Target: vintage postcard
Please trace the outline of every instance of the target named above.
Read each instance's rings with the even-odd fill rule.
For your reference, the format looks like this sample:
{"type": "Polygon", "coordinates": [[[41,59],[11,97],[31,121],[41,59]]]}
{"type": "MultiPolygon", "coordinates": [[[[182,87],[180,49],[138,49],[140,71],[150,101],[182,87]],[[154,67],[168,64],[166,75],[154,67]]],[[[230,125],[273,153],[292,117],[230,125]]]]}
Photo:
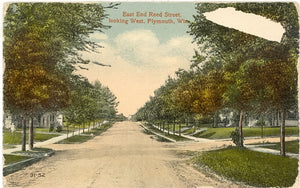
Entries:
{"type": "Polygon", "coordinates": [[[149,2],[69,1],[29,2],[7,1],[2,4],[2,97],[2,177],[2,187],[73,188],[194,188],[271,187],[299,187],[299,131],[298,88],[299,78],[297,70],[299,54],[299,4],[292,2],[191,2],[149,2]]]}

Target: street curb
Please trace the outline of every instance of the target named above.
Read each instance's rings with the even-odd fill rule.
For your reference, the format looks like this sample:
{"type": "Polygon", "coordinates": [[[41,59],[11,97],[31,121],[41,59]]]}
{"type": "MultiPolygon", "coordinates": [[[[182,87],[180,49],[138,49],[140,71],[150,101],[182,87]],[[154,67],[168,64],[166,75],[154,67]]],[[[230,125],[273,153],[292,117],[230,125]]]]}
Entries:
{"type": "Polygon", "coordinates": [[[6,176],[10,174],[20,170],[24,168],[25,167],[29,166],[47,157],[48,157],[52,156],[55,152],[56,151],[51,151],[46,153],[41,157],[34,157],[24,160],[14,163],[6,165],[3,168],[3,176],[6,176]]]}
{"type": "Polygon", "coordinates": [[[149,131],[154,134],[158,136],[168,140],[172,142],[176,142],[176,140],[172,139],[162,135],[151,130],[150,130],[141,123],[138,124],[141,126],[148,131],[149,131]]]}

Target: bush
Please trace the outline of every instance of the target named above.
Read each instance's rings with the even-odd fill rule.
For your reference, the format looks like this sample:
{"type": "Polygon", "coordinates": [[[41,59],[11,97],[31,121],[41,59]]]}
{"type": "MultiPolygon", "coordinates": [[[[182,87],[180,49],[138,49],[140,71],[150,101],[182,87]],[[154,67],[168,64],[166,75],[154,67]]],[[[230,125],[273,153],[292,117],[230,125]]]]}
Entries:
{"type": "Polygon", "coordinates": [[[62,126],[60,125],[59,124],[56,128],[56,132],[62,132],[62,126]]]}
{"type": "MultiPolygon", "coordinates": [[[[232,131],[230,136],[233,142],[236,146],[241,146],[240,138],[239,133],[239,131],[236,127],[235,131],[232,131]]],[[[244,136],[242,138],[244,141],[244,136]]]]}

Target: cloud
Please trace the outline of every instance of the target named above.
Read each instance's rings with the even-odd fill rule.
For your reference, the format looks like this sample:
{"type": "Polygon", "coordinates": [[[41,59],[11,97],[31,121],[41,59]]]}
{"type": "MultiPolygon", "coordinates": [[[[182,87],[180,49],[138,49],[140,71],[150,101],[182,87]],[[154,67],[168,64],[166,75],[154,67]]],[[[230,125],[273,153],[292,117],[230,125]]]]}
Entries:
{"type": "Polygon", "coordinates": [[[118,35],[115,40],[114,40],[117,52],[120,56],[127,60],[131,63],[137,66],[148,66],[153,64],[153,62],[154,58],[161,52],[156,48],[160,45],[159,41],[153,32],[149,30],[134,30],[132,31],[128,31],[118,35]]]}
{"type": "MultiPolygon", "coordinates": [[[[160,43],[156,35],[152,31],[148,30],[135,30],[131,31],[128,31],[118,35],[114,41],[118,55],[127,60],[131,63],[137,66],[149,68],[149,67],[153,67],[167,65],[173,65],[169,62],[164,62],[164,60],[168,60],[172,59],[174,65],[174,57],[178,60],[184,57],[187,61],[191,58],[194,52],[190,49],[196,48],[191,43],[191,37],[187,36],[182,36],[171,39],[165,43],[160,43]]],[[[180,64],[178,61],[177,64],[180,64]]]]}
{"type": "Polygon", "coordinates": [[[190,64],[190,60],[194,53],[195,46],[191,42],[192,39],[188,36],[182,36],[170,39],[170,40],[161,44],[158,38],[151,30],[132,30],[120,34],[113,40],[108,40],[98,43],[105,48],[99,49],[100,53],[92,53],[84,52],[83,57],[92,61],[97,61],[101,63],[110,65],[113,67],[108,67],[98,66],[94,64],[84,65],[90,70],[80,70],[79,73],[87,77],[91,81],[98,79],[104,85],[108,86],[117,97],[120,102],[118,109],[120,113],[124,113],[125,115],[134,114],[138,108],[142,106],[149,98],[149,96],[153,94],[153,91],[162,85],[169,75],[173,75],[178,68],[188,68],[190,64]]]}

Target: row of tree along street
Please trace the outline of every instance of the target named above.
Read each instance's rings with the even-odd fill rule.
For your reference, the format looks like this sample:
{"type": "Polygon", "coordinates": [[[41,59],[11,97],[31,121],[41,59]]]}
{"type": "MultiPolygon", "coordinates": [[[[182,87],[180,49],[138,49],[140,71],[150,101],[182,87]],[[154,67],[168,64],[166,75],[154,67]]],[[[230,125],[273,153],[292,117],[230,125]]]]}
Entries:
{"type": "Polygon", "coordinates": [[[89,35],[95,32],[102,32],[110,27],[103,25],[103,20],[106,19],[105,9],[108,8],[115,8],[117,4],[109,4],[106,8],[99,4],[67,3],[12,3],[7,8],[4,20],[4,41],[3,45],[4,53],[5,69],[3,78],[4,84],[4,110],[12,114],[17,114],[22,118],[23,134],[22,150],[26,150],[26,120],[31,118],[29,146],[31,150],[33,147],[33,118],[44,112],[52,112],[59,111],[63,113],[68,124],[83,124],[92,122],[98,119],[111,118],[115,116],[117,103],[116,98],[107,87],[103,87],[98,81],[93,84],[89,83],[87,79],[74,73],[75,70],[81,67],[80,64],[88,64],[90,60],[86,60],[81,57],[80,52],[85,51],[94,51],[101,46],[90,40],[89,35]]]}
{"type": "Polygon", "coordinates": [[[227,110],[234,112],[239,116],[237,123],[237,131],[232,134],[237,136],[235,142],[238,146],[243,147],[243,134],[242,130],[243,118],[250,115],[262,116],[276,114],[280,114],[281,130],[281,154],[285,156],[285,117],[288,110],[297,110],[297,69],[299,28],[297,11],[294,3],[219,3],[215,4],[207,3],[201,3],[196,5],[197,14],[194,16],[194,20],[189,23],[189,33],[193,38],[198,47],[193,58],[189,71],[180,69],[176,73],[177,77],[168,79],[165,84],[155,91],[153,96],[135,115],[135,119],[161,124],[179,121],[183,119],[193,118],[197,119],[205,117],[218,117],[219,114],[227,110]],[[271,41],[216,24],[206,19],[204,13],[213,11],[219,8],[225,8],[228,7],[233,7],[237,10],[255,14],[263,16],[282,25],[285,31],[280,42],[271,41]]]}

